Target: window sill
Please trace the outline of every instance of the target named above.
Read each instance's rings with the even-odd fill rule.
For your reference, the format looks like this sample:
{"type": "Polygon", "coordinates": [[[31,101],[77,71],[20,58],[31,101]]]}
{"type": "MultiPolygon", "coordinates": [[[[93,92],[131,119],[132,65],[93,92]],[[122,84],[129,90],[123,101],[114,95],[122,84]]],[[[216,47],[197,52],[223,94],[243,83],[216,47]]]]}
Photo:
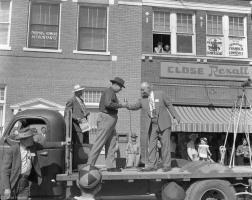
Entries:
{"type": "Polygon", "coordinates": [[[23,51],[38,52],[54,53],[61,53],[62,51],[62,49],[53,50],[51,49],[43,49],[29,48],[25,47],[24,46],[23,51]]]}
{"type": "Polygon", "coordinates": [[[5,50],[10,51],[11,49],[11,47],[9,46],[1,46],[0,44],[0,50],[5,50]]]}
{"type": "Polygon", "coordinates": [[[94,55],[100,55],[109,56],[110,54],[110,52],[98,52],[84,51],[73,50],[74,55],[75,54],[79,54],[94,55]]]}

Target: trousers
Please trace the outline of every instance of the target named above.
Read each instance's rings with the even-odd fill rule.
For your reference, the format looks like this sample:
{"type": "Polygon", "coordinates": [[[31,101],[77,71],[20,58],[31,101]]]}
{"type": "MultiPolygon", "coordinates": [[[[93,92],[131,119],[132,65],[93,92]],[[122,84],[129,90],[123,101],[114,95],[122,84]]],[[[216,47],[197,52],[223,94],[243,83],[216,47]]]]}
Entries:
{"type": "Polygon", "coordinates": [[[155,123],[151,123],[150,129],[149,132],[149,144],[148,163],[149,167],[157,169],[158,158],[157,155],[157,143],[159,138],[162,145],[161,150],[161,156],[163,163],[163,167],[171,167],[171,162],[170,143],[171,127],[168,128],[162,131],[160,129],[157,123],[153,122],[155,123]]]}
{"type": "Polygon", "coordinates": [[[116,148],[116,132],[115,127],[118,119],[118,115],[112,115],[104,113],[99,113],[98,117],[97,118],[97,137],[90,152],[87,164],[95,165],[95,164],[100,153],[104,145],[105,145],[105,157],[106,167],[109,168],[115,168],[116,166],[115,156],[116,148]]]}

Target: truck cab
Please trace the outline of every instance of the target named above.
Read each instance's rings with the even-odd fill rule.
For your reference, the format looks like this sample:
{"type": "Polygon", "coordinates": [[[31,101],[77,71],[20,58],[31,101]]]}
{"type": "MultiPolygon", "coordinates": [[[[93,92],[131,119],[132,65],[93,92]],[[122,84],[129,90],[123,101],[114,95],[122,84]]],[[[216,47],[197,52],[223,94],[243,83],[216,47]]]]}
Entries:
{"type": "MultiPolygon", "coordinates": [[[[45,127],[47,131],[42,140],[37,142],[54,142],[65,141],[65,137],[66,127],[64,119],[62,115],[56,111],[43,109],[30,109],[32,110],[27,110],[17,113],[12,119],[5,130],[3,136],[0,140],[0,166],[2,166],[3,159],[5,150],[18,142],[15,137],[19,129],[29,127],[38,131],[33,131],[34,135],[34,139],[36,140],[37,134],[41,134],[41,128],[45,127]]],[[[64,173],[65,161],[65,149],[45,149],[38,151],[38,157],[39,163],[41,167],[42,179],[41,186],[33,182],[30,186],[30,197],[38,198],[43,196],[43,198],[55,197],[59,197],[63,195],[62,182],[56,182],[55,180],[57,174],[64,173]]]]}

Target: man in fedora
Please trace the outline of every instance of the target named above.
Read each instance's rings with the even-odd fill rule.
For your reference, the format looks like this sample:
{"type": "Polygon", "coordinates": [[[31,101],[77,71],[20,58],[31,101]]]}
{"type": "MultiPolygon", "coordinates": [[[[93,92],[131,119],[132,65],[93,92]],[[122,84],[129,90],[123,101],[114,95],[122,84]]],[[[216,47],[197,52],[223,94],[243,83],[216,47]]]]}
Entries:
{"type": "Polygon", "coordinates": [[[69,109],[73,110],[72,111],[72,133],[73,143],[76,144],[89,143],[89,135],[87,134],[83,134],[81,129],[80,124],[84,118],[85,119],[87,120],[87,116],[91,113],[86,109],[86,107],[82,98],[84,91],[85,88],[80,86],[79,84],[78,84],[74,86],[74,91],[73,89],[74,95],[74,96],[66,102],[66,110],[69,109]]]}
{"type": "Polygon", "coordinates": [[[33,141],[33,134],[30,128],[19,129],[16,139],[20,141],[20,142],[6,149],[4,156],[1,173],[1,178],[3,194],[2,199],[20,199],[24,200],[28,199],[29,191],[29,181],[34,182],[41,184],[42,178],[41,171],[38,158],[37,151],[46,148],[60,148],[67,144],[67,142],[46,142],[42,144],[33,141]]]}
{"type": "Polygon", "coordinates": [[[129,103],[126,107],[130,110],[135,110],[142,109],[142,122],[143,128],[142,132],[149,136],[149,144],[148,167],[141,170],[144,171],[156,171],[157,169],[158,158],[157,155],[157,144],[159,139],[162,145],[161,152],[163,164],[163,171],[165,172],[171,170],[171,161],[170,144],[171,124],[172,126],[170,114],[172,115],[172,117],[176,119],[179,124],[180,120],[180,116],[177,113],[175,109],[167,96],[164,92],[160,91],[152,91],[150,84],[146,82],[143,82],[140,88],[142,97],[136,103],[131,105],[129,103]],[[167,110],[171,113],[169,114],[167,110]]]}
{"type": "Polygon", "coordinates": [[[109,81],[113,84],[104,91],[101,97],[99,107],[100,112],[97,118],[97,137],[94,143],[89,156],[87,164],[95,165],[97,159],[104,145],[105,145],[105,150],[106,166],[108,171],[112,172],[120,170],[116,168],[115,154],[116,148],[116,133],[115,128],[118,118],[117,114],[119,108],[125,108],[127,104],[126,102],[121,103],[117,98],[116,93],[119,93],[122,89],[122,87],[125,88],[124,84],[124,80],[116,76],[114,79],[109,81]]]}
{"type": "Polygon", "coordinates": [[[137,167],[140,161],[140,145],[138,141],[137,142],[137,137],[139,137],[135,134],[137,133],[132,133],[131,136],[131,141],[129,141],[126,147],[126,151],[127,165],[125,166],[129,167],[133,167],[133,166],[137,167]]]}

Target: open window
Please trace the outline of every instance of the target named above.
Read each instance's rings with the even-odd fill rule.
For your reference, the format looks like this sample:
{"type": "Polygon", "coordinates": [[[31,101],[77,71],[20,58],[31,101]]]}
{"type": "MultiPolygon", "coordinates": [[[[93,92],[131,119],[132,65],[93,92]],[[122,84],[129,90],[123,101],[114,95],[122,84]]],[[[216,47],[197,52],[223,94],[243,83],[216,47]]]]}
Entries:
{"type": "Polygon", "coordinates": [[[157,10],[159,11],[154,11],[153,16],[153,52],[160,54],[160,53],[165,54],[180,54],[191,55],[195,54],[196,45],[195,40],[195,26],[194,28],[195,20],[195,14],[191,12],[186,13],[178,13],[171,11],[163,11],[157,10]]]}

